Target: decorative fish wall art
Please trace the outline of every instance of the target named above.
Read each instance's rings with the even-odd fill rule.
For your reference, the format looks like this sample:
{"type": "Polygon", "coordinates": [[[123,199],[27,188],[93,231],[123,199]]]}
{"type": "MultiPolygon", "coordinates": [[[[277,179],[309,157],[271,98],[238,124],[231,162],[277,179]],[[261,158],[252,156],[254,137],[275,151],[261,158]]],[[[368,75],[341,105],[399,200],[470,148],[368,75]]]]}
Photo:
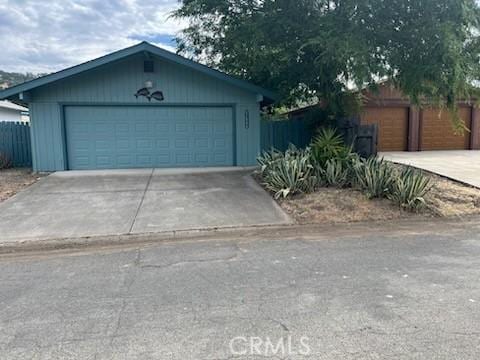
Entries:
{"type": "Polygon", "coordinates": [[[158,101],[163,101],[164,99],[164,97],[162,91],[154,91],[154,92],[149,95],[151,96],[148,96],[149,101],[151,101],[152,98],[158,101]]]}
{"type": "Polygon", "coordinates": [[[152,98],[158,101],[162,101],[164,100],[164,96],[162,91],[157,90],[151,93],[150,93],[149,89],[145,88],[140,88],[134,95],[138,100],[138,97],[142,96],[146,97],[150,102],[152,98]]]}
{"type": "Polygon", "coordinates": [[[133,95],[138,99],[139,96],[143,96],[148,97],[150,95],[150,91],[146,88],[145,87],[140,89],[133,95]]]}

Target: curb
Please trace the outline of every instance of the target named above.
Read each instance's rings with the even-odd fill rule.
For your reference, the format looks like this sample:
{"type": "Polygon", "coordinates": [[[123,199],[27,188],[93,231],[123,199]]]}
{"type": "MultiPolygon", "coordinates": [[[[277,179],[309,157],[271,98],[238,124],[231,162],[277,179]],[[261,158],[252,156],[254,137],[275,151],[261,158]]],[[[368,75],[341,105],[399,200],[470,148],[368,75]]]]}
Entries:
{"type": "Polygon", "coordinates": [[[241,227],[233,227],[211,228],[145,233],[134,233],[110,235],[98,235],[82,237],[74,237],[43,239],[31,239],[20,241],[0,242],[0,255],[28,252],[37,252],[63,250],[78,250],[99,247],[115,247],[136,246],[179,241],[226,239],[255,235],[259,236],[263,234],[276,233],[282,232],[297,226],[290,224],[283,225],[265,225],[241,227]]]}
{"type": "Polygon", "coordinates": [[[107,247],[133,247],[175,242],[239,240],[243,241],[262,240],[308,240],[312,241],[329,240],[344,238],[359,239],[366,239],[370,236],[380,235],[386,237],[409,236],[423,234],[454,234],[455,232],[469,230],[476,233],[480,232],[480,223],[478,215],[461,219],[457,218],[405,219],[387,222],[383,221],[360,222],[354,223],[338,223],[303,225],[294,224],[276,225],[265,225],[241,227],[210,228],[150,233],[111,235],[94,236],[73,238],[62,238],[43,240],[30,240],[10,242],[0,242],[0,255],[12,255],[24,253],[56,251],[61,250],[83,250],[107,247]]]}

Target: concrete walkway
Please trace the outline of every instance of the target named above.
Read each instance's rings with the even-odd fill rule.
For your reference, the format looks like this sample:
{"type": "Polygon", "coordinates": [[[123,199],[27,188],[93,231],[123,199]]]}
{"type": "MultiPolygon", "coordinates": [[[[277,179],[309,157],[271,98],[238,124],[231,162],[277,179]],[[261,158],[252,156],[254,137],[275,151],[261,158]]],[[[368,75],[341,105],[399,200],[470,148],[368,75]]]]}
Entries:
{"type": "Polygon", "coordinates": [[[251,170],[227,169],[217,169],[160,170],[156,169],[58,172],[44,178],[24,191],[0,204],[0,242],[56,239],[60,238],[149,233],[212,228],[286,224],[291,220],[271,198],[250,176],[251,170]]]}
{"type": "Polygon", "coordinates": [[[480,151],[470,150],[455,150],[453,151],[432,151],[410,152],[388,152],[380,153],[379,156],[387,160],[397,163],[409,165],[435,173],[458,181],[473,186],[480,188],[480,151]]]}

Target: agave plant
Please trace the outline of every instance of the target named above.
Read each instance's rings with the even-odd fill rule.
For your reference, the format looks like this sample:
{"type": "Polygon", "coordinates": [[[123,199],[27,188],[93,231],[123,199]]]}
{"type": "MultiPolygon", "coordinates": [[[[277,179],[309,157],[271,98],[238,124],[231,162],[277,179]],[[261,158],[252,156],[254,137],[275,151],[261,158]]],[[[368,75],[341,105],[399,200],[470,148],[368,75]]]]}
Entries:
{"type": "Polygon", "coordinates": [[[412,211],[417,211],[426,205],[425,196],[431,189],[431,179],[423,175],[421,172],[410,167],[407,167],[399,173],[392,185],[392,190],[388,197],[393,201],[403,208],[412,211]]]}
{"type": "Polygon", "coordinates": [[[375,198],[386,197],[390,193],[395,177],[394,169],[386,162],[382,159],[374,157],[368,159],[360,162],[353,168],[355,173],[354,180],[354,185],[364,191],[368,198],[375,198]]]}
{"type": "Polygon", "coordinates": [[[343,162],[339,160],[334,160],[332,159],[327,161],[325,169],[322,172],[322,178],[324,182],[327,186],[344,187],[349,183],[349,173],[350,175],[349,169],[345,166],[343,162]]]}
{"type": "Polygon", "coordinates": [[[264,151],[257,157],[257,161],[260,166],[260,173],[262,174],[266,172],[270,165],[276,161],[276,160],[281,159],[285,156],[284,155],[283,153],[273,148],[272,149],[268,151],[264,151]]]}
{"type": "Polygon", "coordinates": [[[294,148],[290,148],[282,156],[277,158],[269,164],[263,174],[263,182],[266,188],[274,193],[275,198],[285,197],[299,193],[312,192],[315,188],[317,180],[313,172],[313,167],[310,163],[310,153],[309,149],[301,150],[294,148]]]}

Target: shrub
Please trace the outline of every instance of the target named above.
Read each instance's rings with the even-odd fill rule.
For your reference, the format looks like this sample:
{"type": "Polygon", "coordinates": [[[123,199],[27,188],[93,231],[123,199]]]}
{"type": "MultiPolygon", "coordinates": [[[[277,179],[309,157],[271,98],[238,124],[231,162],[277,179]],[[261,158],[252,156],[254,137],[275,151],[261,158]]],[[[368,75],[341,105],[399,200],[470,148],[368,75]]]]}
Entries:
{"type": "Polygon", "coordinates": [[[388,197],[394,202],[403,208],[412,211],[417,211],[425,206],[425,195],[431,190],[431,179],[425,176],[419,171],[415,170],[411,167],[407,167],[398,174],[394,182],[393,181],[391,192],[388,197]]]}
{"type": "Polygon", "coordinates": [[[349,161],[352,155],[352,149],[344,144],[342,137],[338,134],[335,129],[329,128],[320,129],[319,135],[313,139],[311,146],[312,161],[318,166],[325,169],[328,161],[332,159],[342,161],[342,162],[349,161]]]}
{"type": "Polygon", "coordinates": [[[313,192],[319,185],[340,187],[353,186],[362,190],[368,198],[379,198],[386,197],[403,208],[412,211],[417,211],[425,205],[425,196],[431,188],[431,180],[420,172],[408,167],[398,173],[391,164],[374,156],[366,160],[353,153],[351,148],[344,145],[339,135],[332,129],[323,129],[320,134],[314,141],[311,147],[301,150],[291,144],[284,153],[274,149],[262,153],[257,160],[261,167],[260,172],[264,186],[274,193],[275,198],[286,197],[296,194],[313,192]]]}
{"type": "Polygon", "coordinates": [[[11,159],[5,154],[1,152],[0,153],[0,169],[4,169],[11,168],[13,164],[12,163],[11,159]]]}
{"type": "Polygon", "coordinates": [[[310,162],[310,149],[300,150],[291,145],[284,154],[276,151],[270,153],[266,155],[265,153],[258,159],[263,168],[262,172],[263,182],[266,188],[274,193],[276,198],[285,197],[299,193],[313,192],[317,183],[317,179],[313,172],[313,167],[310,162]]]}
{"type": "Polygon", "coordinates": [[[379,159],[375,157],[368,158],[370,159],[359,161],[354,167],[354,185],[364,191],[368,198],[375,198],[386,197],[390,192],[395,176],[393,168],[387,163],[383,159],[379,159]]]}

